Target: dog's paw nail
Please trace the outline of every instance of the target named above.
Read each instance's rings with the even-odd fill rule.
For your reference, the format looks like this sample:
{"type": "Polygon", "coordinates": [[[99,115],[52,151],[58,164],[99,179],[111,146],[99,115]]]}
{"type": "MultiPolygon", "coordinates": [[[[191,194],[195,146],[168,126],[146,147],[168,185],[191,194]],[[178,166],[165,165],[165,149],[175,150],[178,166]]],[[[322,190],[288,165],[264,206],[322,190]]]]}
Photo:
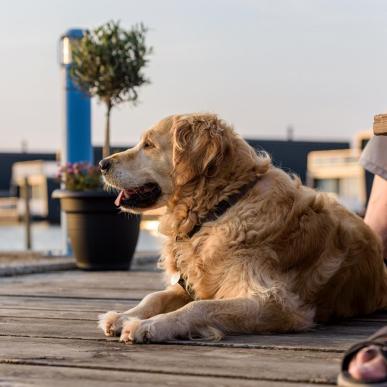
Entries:
{"type": "Polygon", "coordinates": [[[98,324],[99,328],[103,331],[106,336],[115,336],[120,333],[120,314],[114,311],[109,311],[108,313],[102,314],[98,316],[99,321],[98,324]]]}
{"type": "Polygon", "coordinates": [[[122,335],[121,336],[119,341],[124,343],[126,344],[131,343],[134,341],[130,338],[129,334],[126,333],[122,335]]]}

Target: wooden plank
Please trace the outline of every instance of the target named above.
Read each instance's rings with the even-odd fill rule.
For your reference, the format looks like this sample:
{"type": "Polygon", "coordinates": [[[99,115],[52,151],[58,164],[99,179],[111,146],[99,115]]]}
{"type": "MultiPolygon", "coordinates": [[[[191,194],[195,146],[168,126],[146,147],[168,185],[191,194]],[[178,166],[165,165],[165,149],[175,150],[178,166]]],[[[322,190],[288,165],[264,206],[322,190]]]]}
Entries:
{"type": "MultiPolygon", "coordinates": [[[[95,299],[44,297],[12,296],[13,297],[0,296],[0,310],[2,315],[9,313],[14,314],[9,311],[9,309],[20,310],[20,314],[24,310],[39,310],[56,311],[91,312],[96,314],[105,312],[111,310],[122,312],[138,304],[139,300],[128,299],[121,300],[95,299]]],[[[351,324],[352,321],[365,322],[380,322],[387,325],[387,311],[380,311],[367,316],[362,316],[358,318],[341,322],[343,324],[351,324]]]]}
{"type": "Polygon", "coordinates": [[[339,367],[341,359],[341,354],[330,354],[306,351],[277,351],[263,350],[192,347],[169,345],[125,345],[115,342],[95,342],[74,340],[56,341],[49,339],[29,339],[26,346],[26,340],[22,338],[9,338],[0,338],[0,363],[24,363],[34,365],[80,367],[98,370],[119,370],[123,371],[171,374],[190,376],[255,380],[280,381],[306,383],[310,382],[325,383],[334,383],[339,367]]]}
{"type": "MultiPolygon", "coordinates": [[[[192,341],[175,341],[183,344],[225,347],[276,348],[305,349],[327,351],[343,351],[357,341],[363,340],[379,328],[385,323],[375,322],[354,322],[348,325],[322,326],[313,331],[295,334],[259,335],[227,336],[223,341],[217,343],[198,340],[192,341]]],[[[52,311],[47,318],[4,317],[0,317],[0,336],[31,337],[44,337],[56,339],[64,339],[68,338],[99,341],[110,340],[118,340],[114,338],[105,338],[102,333],[97,327],[97,315],[94,321],[90,319],[64,319],[52,311]]]]}
{"type": "Polygon", "coordinates": [[[0,295],[7,296],[42,296],[64,298],[68,297],[87,298],[93,299],[97,298],[106,299],[141,299],[148,293],[162,289],[163,287],[161,274],[152,272],[147,273],[137,272],[90,272],[73,271],[69,272],[60,272],[30,275],[19,277],[1,278],[0,295]]]}
{"type": "Polygon", "coordinates": [[[139,288],[158,289],[161,285],[162,274],[157,272],[141,272],[119,271],[92,271],[73,270],[53,273],[44,273],[22,276],[4,278],[0,279],[2,286],[26,284],[30,284],[47,285],[51,286],[56,284],[59,286],[71,286],[82,285],[96,287],[96,284],[102,288],[111,288],[112,286],[116,288],[127,289],[139,288]]]}
{"type": "Polygon", "coordinates": [[[3,309],[38,310],[59,311],[57,310],[68,311],[91,311],[96,313],[102,313],[109,310],[124,311],[128,309],[132,306],[138,303],[138,301],[122,300],[94,299],[45,297],[11,296],[13,297],[0,296],[0,307],[3,309]]]}
{"type": "MultiPolygon", "coordinates": [[[[178,340],[177,343],[192,345],[245,348],[284,348],[305,349],[329,351],[342,351],[357,340],[362,340],[385,324],[385,321],[372,320],[343,322],[334,326],[321,326],[315,331],[302,334],[284,335],[243,335],[226,337],[223,341],[216,343],[201,340],[191,341],[178,340]],[[328,346],[324,343],[328,340],[328,346]]],[[[58,337],[58,326],[61,333],[65,335],[58,338],[65,338],[69,333],[62,329],[62,325],[66,324],[66,319],[71,327],[80,324],[82,329],[77,329],[74,337],[74,331],[70,337],[84,339],[103,340],[104,337],[101,332],[95,329],[98,315],[107,310],[90,310],[86,311],[79,309],[64,310],[46,309],[22,309],[0,308],[0,327],[3,328],[0,335],[30,336],[35,337],[51,335],[54,339],[58,337]],[[11,329],[6,329],[5,321],[10,321],[11,329]],[[24,326],[28,322],[29,331],[25,331],[24,326]],[[82,323],[87,321],[87,326],[82,323]]],[[[127,309],[131,306],[127,304],[127,309]]]]}
{"type": "MultiPolygon", "coordinates": [[[[59,387],[78,386],[108,387],[121,386],[140,386],[144,387],[163,386],[194,386],[200,384],[201,387],[216,387],[220,386],[229,387],[241,386],[242,387],[294,387],[294,383],[261,381],[254,380],[217,378],[203,376],[199,377],[195,376],[185,376],[173,374],[152,373],[142,372],[132,372],[105,370],[100,370],[68,367],[52,366],[35,366],[16,364],[0,364],[0,385],[17,387],[16,386],[25,387],[27,382],[28,386],[50,387],[55,386],[59,387]]],[[[311,384],[302,384],[305,386],[314,386],[311,384]]]]}
{"type": "Polygon", "coordinates": [[[379,114],[374,116],[373,130],[375,135],[387,135],[387,114],[379,114]]]}
{"type": "MultiPolygon", "coordinates": [[[[137,305],[138,301],[130,301],[121,303],[115,302],[106,303],[105,300],[94,300],[96,305],[90,305],[90,300],[82,300],[81,306],[84,306],[80,308],[79,301],[74,303],[66,303],[59,305],[55,302],[48,304],[44,298],[41,303],[30,303],[24,307],[15,302],[11,306],[2,305],[0,297],[0,319],[3,317],[41,318],[55,318],[75,320],[86,320],[95,321],[97,315],[104,313],[110,310],[114,310],[118,312],[123,312],[137,305]]],[[[368,318],[361,318],[351,321],[342,322],[339,326],[343,326],[364,323],[379,323],[386,324],[387,323],[385,315],[381,316],[376,315],[372,315],[368,318]]]]}
{"type": "Polygon", "coordinates": [[[30,287],[8,290],[4,288],[0,290],[0,296],[13,297],[18,297],[22,296],[31,297],[36,297],[59,298],[57,299],[65,298],[99,300],[105,299],[106,300],[119,300],[123,301],[128,300],[140,300],[150,293],[154,291],[149,289],[139,290],[127,290],[113,289],[108,291],[101,289],[91,289],[61,288],[49,287],[41,288],[37,287],[33,289],[30,287]]]}
{"type": "MultiPolygon", "coordinates": [[[[52,308],[50,309],[0,308],[0,320],[10,319],[14,318],[21,321],[18,323],[21,324],[23,319],[37,319],[47,320],[69,320],[69,324],[73,320],[88,321],[96,324],[98,315],[109,310],[123,310],[123,309],[85,310],[78,309],[62,310],[52,308]]],[[[383,321],[368,319],[370,320],[357,320],[345,322],[334,326],[321,326],[317,328],[317,335],[328,334],[335,336],[342,334],[344,336],[352,335],[354,334],[363,336],[372,332],[385,324],[385,321],[383,321]],[[347,329],[348,325],[350,328],[349,334],[347,329]]],[[[225,342],[240,342],[240,344],[248,344],[254,338],[258,340],[264,336],[252,335],[244,336],[230,336],[225,342]]],[[[135,306],[135,302],[126,304],[127,309],[135,306]]],[[[297,340],[300,334],[286,336],[297,340]]],[[[280,338],[286,337],[281,333],[280,338]]],[[[55,324],[55,321],[52,321],[51,324],[55,324]]],[[[314,334],[313,331],[308,334],[314,334]]],[[[303,337],[308,333],[304,333],[303,337]]]]}
{"type": "Polygon", "coordinates": [[[6,318],[31,319],[31,318],[38,319],[54,319],[69,320],[70,322],[73,320],[91,321],[95,322],[97,318],[98,314],[103,313],[103,311],[98,312],[94,311],[87,311],[65,310],[59,310],[23,309],[6,309],[0,308],[0,321],[6,318]]]}

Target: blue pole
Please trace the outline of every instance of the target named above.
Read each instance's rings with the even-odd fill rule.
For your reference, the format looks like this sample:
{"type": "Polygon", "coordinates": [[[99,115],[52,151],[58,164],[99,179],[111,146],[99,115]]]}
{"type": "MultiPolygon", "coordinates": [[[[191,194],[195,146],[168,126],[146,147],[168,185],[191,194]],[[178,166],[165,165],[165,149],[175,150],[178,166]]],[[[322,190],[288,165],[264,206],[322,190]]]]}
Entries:
{"type": "MultiPolygon", "coordinates": [[[[91,108],[90,97],[79,89],[72,79],[70,74],[71,64],[71,60],[70,63],[64,63],[65,81],[65,134],[62,160],[64,163],[68,162],[72,163],[82,161],[93,163],[93,156],[91,140],[91,108]]],[[[70,39],[70,46],[72,41],[82,38],[84,31],[80,29],[70,29],[61,37],[70,39]]]]}
{"type": "MultiPolygon", "coordinates": [[[[64,164],[68,162],[72,163],[85,161],[93,164],[93,152],[91,140],[91,106],[90,97],[79,89],[72,79],[70,74],[71,66],[71,44],[75,41],[83,37],[84,31],[80,29],[69,29],[61,38],[62,45],[61,46],[61,63],[63,71],[64,89],[64,134],[61,158],[61,163],[64,164]]],[[[67,221],[65,213],[61,211],[61,224],[63,236],[63,247],[65,255],[71,255],[71,247],[67,233],[67,221]]]]}

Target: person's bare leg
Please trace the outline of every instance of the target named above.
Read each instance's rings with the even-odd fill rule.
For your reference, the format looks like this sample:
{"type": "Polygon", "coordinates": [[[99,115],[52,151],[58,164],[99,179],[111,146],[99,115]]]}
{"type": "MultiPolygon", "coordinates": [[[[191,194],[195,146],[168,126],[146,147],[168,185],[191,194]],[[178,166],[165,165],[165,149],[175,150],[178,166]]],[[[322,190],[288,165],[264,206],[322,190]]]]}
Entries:
{"type": "Polygon", "coordinates": [[[370,197],[365,216],[364,220],[371,228],[376,233],[381,237],[383,243],[384,253],[384,258],[387,258],[387,181],[379,176],[375,175],[370,197]]]}
{"type": "MultiPolygon", "coordinates": [[[[387,259],[387,180],[375,175],[369,202],[364,220],[382,239],[384,251],[384,258],[387,259]]],[[[348,371],[355,380],[369,382],[386,379],[387,377],[387,363],[379,348],[375,346],[371,346],[362,349],[355,355],[350,364],[348,371]]]]}

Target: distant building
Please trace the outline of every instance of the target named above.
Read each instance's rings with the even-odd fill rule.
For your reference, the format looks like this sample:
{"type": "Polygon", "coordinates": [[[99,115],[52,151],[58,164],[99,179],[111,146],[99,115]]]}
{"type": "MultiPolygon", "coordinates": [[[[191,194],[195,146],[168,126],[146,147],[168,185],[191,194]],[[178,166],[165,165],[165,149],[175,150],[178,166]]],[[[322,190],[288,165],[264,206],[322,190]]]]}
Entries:
{"type": "Polygon", "coordinates": [[[12,187],[12,167],[15,162],[40,160],[55,161],[56,157],[55,153],[43,153],[33,152],[29,153],[7,152],[5,153],[0,153],[0,197],[14,196],[18,193],[15,190],[16,187],[12,187]]]}
{"type": "Polygon", "coordinates": [[[332,141],[328,142],[324,141],[301,141],[271,140],[247,139],[248,143],[258,151],[263,150],[267,152],[271,155],[274,164],[289,173],[294,173],[300,177],[304,184],[306,183],[307,161],[308,153],[312,151],[340,149],[347,149],[351,146],[349,142],[336,142],[332,141]]]}
{"type": "Polygon", "coordinates": [[[312,187],[320,191],[329,193],[333,196],[347,208],[361,215],[364,214],[370,191],[373,176],[366,172],[359,162],[359,158],[361,153],[372,134],[371,130],[358,133],[355,138],[351,149],[341,149],[321,151],[313,151],[308,154],[307,173],[307,184],[312,187]]]}
{"type": "MultiPolygon", "coordinates": [[[[287,172],[296,174],[306,183],[307,159],[308,153],[312,151],[336,149],[348,149],[350,144],[346,142],[297,141],[266,140],[247,139],[248,143],[258,151],[264,150],[270,154],[275,165],[282,168],[287,172]]],[[[33,161],[37,160],[52,161],[56,161],[56,155],[53,153],[0,153],[0,197],[19,197],[18,186],[12,183],[12,166],[16,163],[22,161],[33,161]]],[[[54,203],[50,198],[48,203],[44,208],[49,207],[50,221],[59,221],[59,209],[57,201],[54,203]]],[[[47,189],[47,193],[43,196],[47,198],[51,197],[52,190],[59,187],[59,183],[51,176],[47,176],[48,180],[47,189]]],[[[102,157],[102,147],[94,147],[94,159],[97,163],[102,157]]],[[[121,147],[115,147],[113,151],[119,151],[128,148],[123,146],[121,147]]]]}

